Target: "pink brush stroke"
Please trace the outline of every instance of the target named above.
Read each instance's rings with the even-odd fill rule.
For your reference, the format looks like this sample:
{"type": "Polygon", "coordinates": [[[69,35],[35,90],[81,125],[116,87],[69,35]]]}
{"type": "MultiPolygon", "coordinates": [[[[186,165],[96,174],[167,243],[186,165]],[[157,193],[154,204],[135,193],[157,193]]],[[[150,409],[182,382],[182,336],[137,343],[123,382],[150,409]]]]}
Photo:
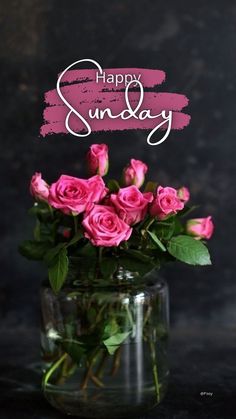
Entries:
{"type": "MultiPolygon", "coordinates": [[[[152,129],[162,121],[161,117],[153,119],[149,119],[141,120],[133,118],[126,120],[120,119],[111,119],[107,116],[103,119],[89,119],[88,114],[89,109],[93,110],[97,108],[102,109],[109,108],[115,116],[127,108],[125,101],[124,91],[125,87],[124,83],[119,84],[119,86],[99,80],[99,83],[95,83],[97,70],[89,70],[73,70],[67,71],[63,78],[62,83],[61,91],[66,99],[89,123],[93,132],[137,129],[148,130],[152,129]]],[[[163,110],[173,110],[172,129],[181,130],[189,124],[190,120],[190,116],[180,111],[189,104],[187,97],[181,94],[173,93],[159,93],[151,91],[145,92],[142,105],[138,112],[144,109],[150,109],[152,115],[158,114],[163,110]]],[[[44,111],[44,123],[41,128],[40,132],[43,137],[50,134],[68,133],[65,124],[65,119],[69,111],[68,107],[65,105],[59,96],[56,89],[54,89],[45,93],[45,101],[47,105],[44,111]]],[[[141,80],[143,87],[149,89],[159,85],[165,81],[165,73],[159,70],[155,70],[131,68],[121,69],[103,69],[108,74],[134,74],[136,75],[141,74],[141,80]]],[[[83,123],[76,115],[72,114],[70,118],[70,127],[77,133],[86,131],[83,123]]],[[[129,100],[133,110],[137,106],[140,94],[138,91],[129,91],[129,100]]],[[[161,128],[166,129],[165,125],[161,128]]]]}

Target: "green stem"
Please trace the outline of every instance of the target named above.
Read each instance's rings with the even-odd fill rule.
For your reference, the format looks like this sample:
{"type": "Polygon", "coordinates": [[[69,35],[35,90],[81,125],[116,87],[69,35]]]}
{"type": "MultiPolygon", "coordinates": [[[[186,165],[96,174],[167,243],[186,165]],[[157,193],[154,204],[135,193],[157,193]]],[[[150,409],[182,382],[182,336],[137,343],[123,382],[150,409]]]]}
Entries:
{"type": "Polygon", "coordinates": [[[99,251],[98,259],[99,261],[99,265],[101,266],[102,259],[103,247],[99,247],[98,251],[99,251]]]}
{"type": "Polygon", "coordinates": [[[50,213],[51,218],[53,219],[54,215],[54,211],[52,207],[48,204],[48,208],[50,213]]]}
{"type": "Polygon", "coordinates": [[[101,267],[102,259],[103,247],[101,246],[97,248],[97,264],[96,275],[96,279],[98,279],[100,277],[101,273],[101,267]]]}
{"type": "MultiPolygon", "coordinates": [[[[87,368],[85,372],[83,380],[80,388],[83,390],[87,388],[88,382],[92,375],[94,378],[94,375],[92,371],[93,366],[97,358],[98,353],[100,349],[98,348],[96,349],[95,350],[93,355],[91,358],[90,362],[87,362],[87,368]]],[[[97,382],[98,383],[99,382],[102,384],[98,379],[97,382]]]]}
{"type": "Polygon", "coordinates": [[[97,369],[95,373],[95,376],[99,379],[101,379],[103,374],[105,364],[108,357],[108,355],[107,350],[103,350],[102,358],[101,359],[97,369]]]}
{"type": "Polygon", "coordinates": [[[53,364],[49,370],[48,370],[43,379],[43,388],[45,388],[46,387],[51,376],[54,372],[66,358],[67,357],[67,353],[64,353],[59,359],[56,363],[53,364]]]}
{"type": "Polygon", "coordinates": [[[145,228],[146,232],[148,230],[151,225],[152,225],[155,220],[155,218],[152,218],[149,222],[145,228]]]}
{"type": "Polygon", "coordinates": [[[127,313],[128,319],[132,327],[133,327],[134,323],[132,315],[128,305],[129,304],[125,304],[125,309],[127,313]]]}
{"type": "Polygon", "coordinates": [[[143,329],[149,319],[150,317],[150,315],[152,311],[152,307],[150,306],[148,306],[148,308],[145,314],[145,315],[143,323],[143,329]]]}
{"type": "Polygon", "coordinates": [[[92,381],[96,386],[101,388],[105,386],[104,385],[98,377],[95,376],[97,375],[91,374],[91,379],[92,381]]]}
{"type": "Polygon", "coordinates": [[[141,249],[145,250],[146,249],[147,241],[146,243],[147,238],[147,234],[148,230],[152,224],[153,224],[156,219],[155,218],[151,218],[145,227],[145,223],[142,229],[141,230],[141,249]]]}
{"type": "Polygon", "coordinates": [[[92,361],[89,366],[88,364],[86,371],[85,370],[85,374],[80,388],[83,390],[87,387],[88,381],[89,380],[92,368],[92,361]]]}
{"type": "Polygon", "coordinates": [[[154,381],[156,392],[157,399],[157,403],[161,402],[160,401],[160,391],[159,387],[158,372],[156,360],[156,354],[155,347],[152,341],[149,340],[150,350],[151,350],[152,368],[154,381]]]}
{"type": "Polygon", "coordinates": [[[100,309],[97,315],[93,325],[92,325],[94,329],[96,325],[97,327],[97,325],[101,320],[101,316],[102,312],[106,309],[107,305],[108,304],[104,304],[100,309]]]}
{"type": "Polygon", "coordinates": [[[71,360],[70,362],[69,358],[67,358],[66,358],[64,363],[63,361],[62,370],[62,377],[66,377],[68,374],[68,372],[71,360]]]}
{"type": "Polygon", "coordinates": [[[74,226],[75,236],[77,234],[78,228],[78,217],[77,216],[73,216],[74,222],[74,226]]]}
{"type": "Polygon", "coordinates": [[[121,355],[121,351],[122,347],[120,346],[116,351],[114,358],[113,367],[112,365],[111,375],[114,376],[118,370],[119,368],[121,355]]]}

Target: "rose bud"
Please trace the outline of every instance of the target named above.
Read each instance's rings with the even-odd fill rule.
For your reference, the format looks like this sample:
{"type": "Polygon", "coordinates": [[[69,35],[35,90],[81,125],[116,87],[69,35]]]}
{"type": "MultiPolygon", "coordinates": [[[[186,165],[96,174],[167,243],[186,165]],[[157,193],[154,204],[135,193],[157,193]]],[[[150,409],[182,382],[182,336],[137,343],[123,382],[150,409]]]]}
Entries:
{"type": "Polygon", "coordinates": [[[190,197],[190,193],[188,188],[183,186],[184,187],[179,188],[177,192],[177,194],[179,198],[182,202],[187,203],[189,201],[190,197]]]}
{"type": "Polygon", "coordinates": [[[177,194],[177,190],[171,187],[165,187],[159,186],[157,190],[157,192],[153,202],[151,205],[150,209],[150,213],[152,216],[156,216],[157,218],[161,220],[165,218],[169,215],[176,214],[176,213],[184,208],[184,204],[180,199],[177,194]]]}
{"type": "Polygon", "coordinates": [[[64,238],[69,239],[71,236],[71,228],[64,228],[62,234],[64,238]]]}
{"type": "Polygon", "coordinates": [[[134,185],[139,188],[143,185],[145,179],[145,175],[148,169],[147,165],[141,161],[139,160],[131,159],[130,163],[123,171],[123,181],[126,186],[134,185]]]}
{"type": "Polygon", "coordinates": [[[107,174],[109,166],[108,155],[108,146],[105,144],[95,144],[91,145],[90,149],[87,155],[88,166],[90,174],[92,175],[96,175],[104,176],[107,174]]]}
{"type": "Polygon", "coordinates": [[[213,233],[214,229],[214,225],[212,221],[212,216],[207,216],[209,217],[203,218],[192,219],[187,222],[186,227],[188,234],[192,235],[199,239],[210,239],[213,233]]]}
{"type": "Polygon", "coordinates": [[[59,226],[57,232],[62,235],[65,239],[69,239],[71,236],[72,229],[68,227],[63,226],[59,226]]]}
{"type": "Polygon", "coordinates": [[[42,178],[42,177],[41,173],[36,172],[32,177],[31,179],[30,186],[30,192],[32,196],[36,199],[47,201],[48,200],[49,190],[49,186],[42,178]]]}

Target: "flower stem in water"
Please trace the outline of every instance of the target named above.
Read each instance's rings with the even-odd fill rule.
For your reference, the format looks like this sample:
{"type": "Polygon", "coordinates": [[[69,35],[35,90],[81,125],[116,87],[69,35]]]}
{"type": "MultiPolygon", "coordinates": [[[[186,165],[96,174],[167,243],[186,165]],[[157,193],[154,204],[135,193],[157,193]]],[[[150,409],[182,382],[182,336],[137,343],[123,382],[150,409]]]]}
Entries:
{"type": "Polygon", "coordinates": [[[51,367],[46,373],[43,378],[43,388],[45,388],[46,387],[51,376],[54,372],[66,358],[67,357],[67,353],[64,353],[59,359],[58,361],[54,363],[51,367]]]}
{"type": "Polygon", "coordinates": [[[161,402],[160,401],[160,393],[158,377],[158,372],[156,358],[156,354],[155,347],[153,342],[149,340],[150,348],[151,352],[152,364],[153,375],[156,392],[157,399],[157,403],[161,402]]]}
{"type": "Polygon", "coordinates": [[[111,375],[114,376],[118,370],[119,369],[121,353],[121,345],[116,351],[114,358],[113,367],[112,365],[111,375]]]}

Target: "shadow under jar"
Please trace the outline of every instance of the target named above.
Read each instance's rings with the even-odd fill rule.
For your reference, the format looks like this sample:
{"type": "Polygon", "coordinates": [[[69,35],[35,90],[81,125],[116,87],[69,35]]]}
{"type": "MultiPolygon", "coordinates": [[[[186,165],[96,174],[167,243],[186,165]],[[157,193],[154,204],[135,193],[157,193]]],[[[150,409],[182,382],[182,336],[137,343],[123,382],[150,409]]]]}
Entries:
{"type": "Polygon", "coordinates": [[[84,274],[74,282],[67,281],[59,293],[55,295],[46,281],[43,285],[41,294],[42,322],[41,336],[43,365],[43,391],[50,404],[65,413],[86,418],[118,418],[139,415],[160,403],[166,391],[168,379],[167,344],[168,334],[168,285],[154,272],[141,278],[135,273],[121,269],[108,284],[102,280],[90,283],[84,274]]]}

